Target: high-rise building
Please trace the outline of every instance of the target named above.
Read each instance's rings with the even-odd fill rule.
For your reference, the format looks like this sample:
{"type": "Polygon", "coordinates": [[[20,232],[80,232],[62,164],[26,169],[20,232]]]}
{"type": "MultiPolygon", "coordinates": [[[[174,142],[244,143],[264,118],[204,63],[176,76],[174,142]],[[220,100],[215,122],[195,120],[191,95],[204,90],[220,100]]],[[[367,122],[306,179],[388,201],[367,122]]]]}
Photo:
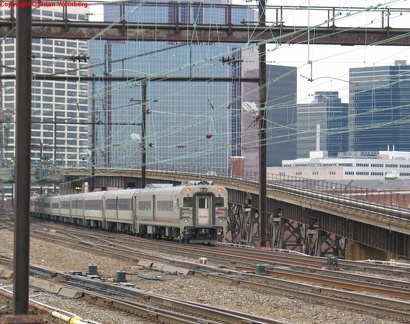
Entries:
{"type": "MultiPolygon", "coordinates": [[[[90,65],[89,74],[95,76],[95,82],[90,82],[91,96],[91,124],[95,124],[92,140],[95,151],[95,166],[123,168],[140,168],[144,143],[148,169],[163,169],[205,172],[226,172],[229,168],[231,155],[240,154],[241,114],[241,106],[240,79],[245,65],[242,61],[240,49],[244,44],[199,42],[194,39],[176,42],[135,40],[125,41],[101,41],[96,39],[89,42],[90,65]],[[107,76],[128,78],[130,81],[99,81],[103,75],[107,76]],[[233,78],[230,82],[215,82],[216,77],[233,78]],[[147,113],[143,116],[142,103],[146,103],[147,113]],[[132,80],[135,78],[145,78],[144,82],[132,80]],[[153,81],[152,77],[160,80],[163,76],[163,81],[153,81]]],[[[122,7],[118,5],[105,6],[104,16],[106,21],[115,21],[122,18],[130,22],[145,22],[174,24],[178,22],[198,25],[225,24],[230,17],[226,15],[226,7],[211,4],[229,4],[229,1],[159,1],[157,6],[128,2],[122,7]]],[[[233,22],[237,24],[244,20],[255,21],[255,11],[245,7],[234,9],[232,16],[233,22]]]]}
{"type": "MultiPolygon", "coordinates": [[[[244,83],[242,91],[243,95],[243,105],[241,113],[241,155],[244,160],[244,171],[249,175],[257,176],[259,169],[259,124],[258,120],[260,103],[259,85],[252,83],[244,83]]],[[[255,65],[254,69],[246,71],[245,77],[259,77],[259,71],[255,65]]]]}
{"type": "Polygon", "coordinates": [[[400,60],[395,62],[394,66],[376,66],[360,68],[351,68],[349,74],[350,87],[349,92],[349,130],[350,134],[349,143],[349,151],[377,151],[386,150],[389,146],[394,148],[398,151],[410,151],[410,125],[408,121],[410,114],[410,65],[406,65],[405,61],[400,60]]]}
{"type": "Polygon", "coordinates": [[[315,92],[314,99],[310,104],[297,104],[297,158],[303,158],[308,157],[310,151],[327,151],[329,156],[337,156],[337,154],[348,150],[348,133],[347,129],[348,121],[348,104],[342,103],[337,91],[320,91],[315,92]]]}
{"type": "MultiPolygon", "coordinates": [[[[81,81],[81,76],[87,75],[87,63],[79,59],[80,55],[87,55],[87,41],[57,39],[35,38],[32,41],[32,130],[32,166],[43,165],[62,167],[77,167],[85,164],[83,158],[88,148],[88,115],[87,111],[88,83],[81,81]],[[53,80],[53,76],[65,76],[63,75],[78,76],[78,81],[63,81],[53,80]],[[36,80],[36,74],[49,75],[50,80],[36,80]]],[[[15,154],[15,93],[16,81],[12,79],[0,80],[0,161],[2,166],[12,166],[15,154]]],[[[5,76],[15,74],[16,64],[16,49],[15,38],[1,38],[0,43],[0,73],[5,76]]],[[[34,9],[32,13],[32,20],[45,19],[63,19],[63,7],[59,6],[50,7],[40,6],[34,9]]],[[[67,18],[71,20],[87,20],[88,8],[67,7],[67,18]]],[[[5,7],[0,7],[0,18],[9,18],[13,12],[5,7]]]]}
{"type": "MultiPolygon", "coordinates": [[[[267,65],[266,70],[267,86],[266,91],[267,95],[265,109],[267,146],[266,149],[266,162],[267,166],[280,166],[283,160],[296,158],[296,96],[297,90],[296,77],[297,75],[295,67],[272,65],[267,65]]],[[[256,174],[259,170],[259,111],[260,107],[259,88],[258,84],[244,83],[243,98],[245,103],[242,114],[242,155],[244,158],[244,168],[246,173],[256,174]]],[[[258,70],[247,70],[246,76],[253,77],[258,76],[258,70]]]]}
{"type": "Polygon", "coordinates": [[[297,95],[297,67],[273,65],[267,65],[267,93],[266,108],[267,130],[267,166],[280,166],[283,160],[293,159],[296,158],[297,113],[296,109],[297,95]]]}

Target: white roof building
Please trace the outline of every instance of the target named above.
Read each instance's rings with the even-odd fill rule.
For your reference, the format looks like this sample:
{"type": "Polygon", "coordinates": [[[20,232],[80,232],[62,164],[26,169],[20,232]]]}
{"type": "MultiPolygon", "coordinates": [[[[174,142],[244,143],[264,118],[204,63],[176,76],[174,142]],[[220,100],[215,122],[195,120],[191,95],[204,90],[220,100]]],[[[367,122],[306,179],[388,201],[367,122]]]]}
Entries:
{"type": "Polygon", "coordinates": [[[336,158],[327,158],[327,151],[318,151],[310,152],[309,158],[301,158],[293,160],[286,160],[282,161],[282,167],[268,167],[267,173],[278,174],[282,176],[297,177],[319,180],[371,180],[410,179],[410,152],[389,151],[369,152],[353,152],[341,154],[336,158]]]}

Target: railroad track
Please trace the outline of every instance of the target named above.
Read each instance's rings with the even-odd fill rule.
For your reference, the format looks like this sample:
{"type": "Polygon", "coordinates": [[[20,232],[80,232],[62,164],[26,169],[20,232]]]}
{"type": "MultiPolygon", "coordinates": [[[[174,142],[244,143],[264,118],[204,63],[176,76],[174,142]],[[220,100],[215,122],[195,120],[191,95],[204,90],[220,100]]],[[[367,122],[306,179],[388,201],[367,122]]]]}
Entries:
{"type": "MultiPolygon", "coordinates": [[[[165,296],[141,290],[131,285],[114,284],[97,278],[92,279],[84,275],[72,275],[65,273],[36,266],[31,268],[31,272],[37,276],[34,282],[42,288],[46,287],[53,291],[57,291],[62,288],[74,290],[86,300],[96,304],[101,304],[150,320],[160,323],[205,323],[212,324],[231,323],[276,324],[285,323],[277,320],[216,307],[165,296]],[[38,277],[47,278],[39,281],[38,277]]],[[[8,265],[8,269],[12,265],[13,260],[2,257],[1,262],[8,265]]]]}
{"type": "MultiPolygon", "coordinates": [[[[281,266],[274,262],[267,262],[267,275],[257,275],[253,273],[255,262],[262,263],[267,261],[261,257],[272,257],[273,252],[254,249],[236,249],[218,246],[212,247],[173,244],[167,241],[147,240],[126,235],[112,234],[104,232],[92,232],[79,228],[68,228],[58,224],[36,223],[33,227],[33,237],[78,249],[86,250],[92,253],[133,260],[146,259],[190,268],[195,274],[211,278],[211,282],[223,281],[252,290],[273,294],[280,293],[287,296],[292,296],[315,302],[325,303],[385,316],[391,316],[401,320],[410,321],[409,315],[410,311],[408,299],[408,281],[396,281],[383,278],[371,278],[363,275],[351,274],[340,271],[332,271],[321,269],[326,260],[315,258],[313,265],[306,265],[311,257],[301,256],[296,256],[293,264],[287,263],[286,269],[280,270],[281,266]],[[218,263],[223,258],[229,267],[221,269],[214,266],[202,265],[197,263],[180,261],[159,256],[155,251],[161,250],[165,253],[176,253],[176,245],[180,255],[190,257],[206,256],[211,263],[218,263]],[[254,259],[247,263],[243,260],[250,259],[253,254],[254,259]],[[366,291],[366,294],[346,290],[366,291]],[[403,300],[391,300],[390,297],[400,298],[403,300]],[[296,269],[306,269],[297,273],[296,269]],[[286,273],[288,273],[288,280],[284,279],[286,273]],[[146,250],[154,252],[148,255],[146,250]],[[370,291],[377,296],[369,295],[370,291]],[[379,296],[383,294],[389,298],[379,296]],[[325,278],[325,274],[330,278],[325,278]],[[316,284],[306,284],[308,282],[316,284]]],[[[401,269],[396,266],[389,269],[401,269]]]]}
{"type": "MultiPolygon", "coordinates": [[[[195,245],[186,245],[171,241],[157,240],[149,240],[121,234],[113,234],[101,232],[96,235],[79,228],[72,231],[66,227],[57,227],[64,231],[65,235],[71,235],[77,239],[84,236],[84,244],[107,244],[111,246],[118,246],[135,250],[136,247],[143,249],[156,251],[160,250],[165,253],[168,252],[173,255],[179,253],[183,256],[187,256],[193,258],[200,256],[205,257],[211,262],[229,267],[233,265],[248,267],[252,266],[256,267],[259,264],[271,265],[277,267],[286,267],[291,269],[313,273],[320,273],[324,275],[328,272],[327,267],[328,260],[325,258],[313,257],[298,253],[287,253],[268,250],[253,249],[218,245],[211,248],[207,246],[195,245]]],[[[354,261],[338,260],[338,271],[332,273],[333,277],[377,283],[402,287],[406,282],[410,281],[410,263],[406,266],[400,266],[393,264],[386,265],[354,261]],[[401,279],[401,281],[384,279],[379,278],[379,276],[401,279]]]]}
{"type": "MultiPolygon", "coordinates": [[[[221,269],[213,266],[203,265],[196,263],[181,261],[154,255],[147,256],[146,251],[140,253],[139,248],[147,248],[142,242],[147,242],[152,249],[152,240],[132,239],[126,236],[109,234],[97,236],[93,233],[85,233],[80,230],[80,232],[70,233],[57,231],[49,233],[50,239],[65,245],[71,244],[73,248],[87,249],[89,252],[102,254],[135,260],[144,259],[149,259],[153,262],[169,263],[175,266],[186,267],[197,274],[212,277],[212,282],[219,280],[226,281],[245,288],[266,293],[279,293],[315,301],[364,311],[384,316],[390,316],[400,319],[410,321],[410,297],[409,282],[378,278],[371,278],[372,282],[367,282],[370,278],[362,275],[344,273],[337,271],[322,270],[317,267],[310,267],[304,272],[286,268],[267,268],[267,274],[262,276],[252,273],[255,268],[239,266],[234,261],[237,257],[240,263],[244,263],[244,258],[249,258],[249,255],[243,255],[238,250],[231,251],[230,256],[234,269],[221,269]],[[371,293],[375,295],[363,294],[358,292],[371,293]],[[393,296],[402,300],[392,300],[393,296]],[[340,275],[344,277],[337,278],[340,275]]],[[[191,249],[195,250],[196,257],[208,251],[213,255],[223,253],[215,249],[200,246],[201,254],[198,251],[198,246],[178,245],[183,247],[183,253],[192,253],[191,249]]],[[[157,249],[161,249],[164,253],[164,246],[171,245],[171,249],[175,250],[175,245],[164,242],[154,241],[157,249]]],[[[40,234],[42,239],[45,239],[43,230],[40,234]]],[[[299,262],[298,267],[300,268],[303,262],[299,262]]],[[[224,250],[225,258],[228,252],[224,250]]],[[[261,255],[256,258],[260,261],[261,255]]],[[[254,264],[253,260],[250,264],[254,264]]]]}

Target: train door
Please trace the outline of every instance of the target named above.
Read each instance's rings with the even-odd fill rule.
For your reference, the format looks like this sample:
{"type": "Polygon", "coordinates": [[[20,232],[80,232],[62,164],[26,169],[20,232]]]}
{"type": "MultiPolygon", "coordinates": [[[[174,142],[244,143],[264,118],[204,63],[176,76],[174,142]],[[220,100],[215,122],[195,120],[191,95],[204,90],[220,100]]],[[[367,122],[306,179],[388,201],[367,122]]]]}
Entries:
{"type": "Polygon", "coordinates": [[[153,195],[152,200],[152,218],[153,222],[156,222],[156,207],[157,209],[156,202],[156,197],[157,196],[153,195]]]}
{"type": "Polygon", "coordinates": [[[213,205],[212,197],[213,196],[209,195],[200,194],[195,196],[195,211],[196,217],[195,221],[197,226],[203,226],[212,225],[213,205]]]}
{"type": "Polygon", "coordinates": [[[131,208],[132,218],[132,233],[138,234],[139,232],[137,225],[137,207],[138,205],[137,200],[137,196],[134,194],[132,197],[132,204],[131,208]]]}

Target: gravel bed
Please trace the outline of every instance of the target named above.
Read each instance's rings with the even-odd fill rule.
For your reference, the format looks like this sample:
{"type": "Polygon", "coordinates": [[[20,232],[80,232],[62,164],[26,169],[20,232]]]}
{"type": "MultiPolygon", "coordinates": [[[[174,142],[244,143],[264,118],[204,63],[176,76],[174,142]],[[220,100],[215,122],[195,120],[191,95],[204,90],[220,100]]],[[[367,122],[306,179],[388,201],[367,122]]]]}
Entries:
{"type": "MultiPolygon", "coordinates": [[[[36,239],[31,239],[30,245],[30,264],[36,264],[62,271],[78,271],[87,272],[89,265],[96,265],[99,275],[104,278],[115,278],[116,272],[120,270],[127,271],[127,280],[141,289],[155,293],[239,311],[243,311],[265,317],[272,318],[289,323],[361,323],[403,323],[392,319],[382,318],[329,305],[314,304],[306,300],[302,300],[277,294],[268,295],[243,288],[220,282],[215,285],[211,278],[187,275],[188,276],[170,274],[139,268],[135,262],[127,260],[113,259],[70,249],[36,239]]],[[[80,317],[95,322],[107,324],[129,324],[152,323],[149,321],[117,311],[112,311],[105,307],[90,304],[83,300],[73,300],[38,291],[32,291],[33,300],[41,302],[75,314],[80,317]]],[[[11,257],[13,253],[13,233],[7,230],[0,230],[0,254],[11,257]]],[[[11,303],[0,296],[0,316],[11,312],[11,303]]],[[[61,323],[63,321],[47,317],[47,323],[61,323]]],[[[11,284],[3,279],[0,284],[4,285],[11,284]]],[[[198,259],[191,259],[192,262],[198,262],[198,259]]]]}

